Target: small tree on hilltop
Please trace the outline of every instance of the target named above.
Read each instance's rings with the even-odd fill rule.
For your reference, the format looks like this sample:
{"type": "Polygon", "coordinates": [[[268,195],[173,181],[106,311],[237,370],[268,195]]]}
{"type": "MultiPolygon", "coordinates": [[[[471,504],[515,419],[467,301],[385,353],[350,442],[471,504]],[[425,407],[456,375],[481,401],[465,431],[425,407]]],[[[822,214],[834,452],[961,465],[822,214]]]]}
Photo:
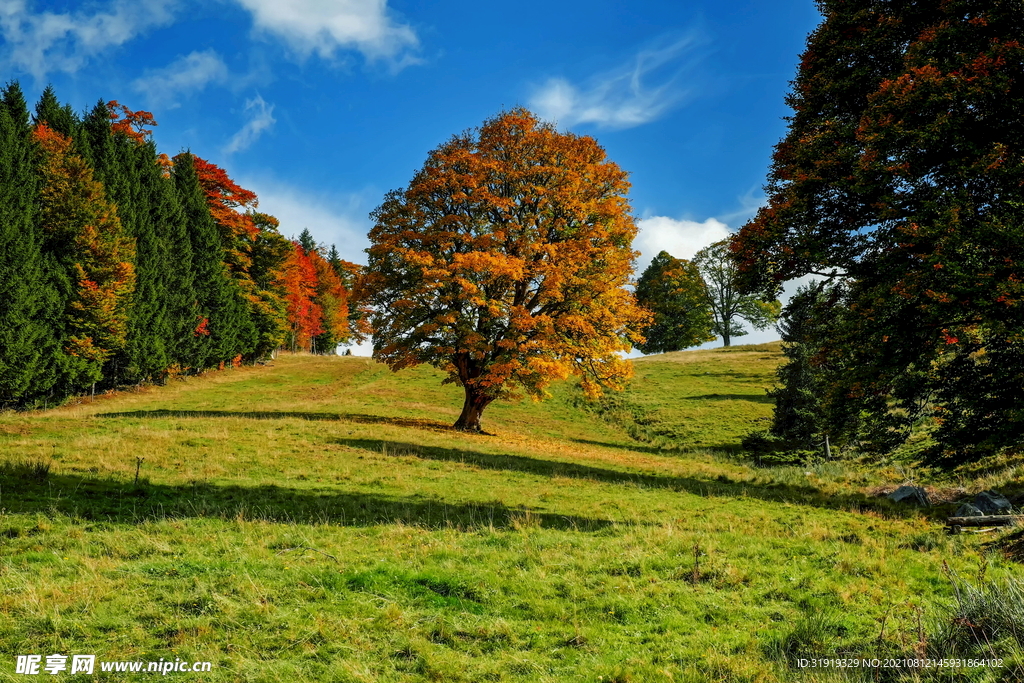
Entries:
{"type": "Polygon", "coordinates": [[[638,280],[636,288],[637,303],[653,312],[653,323],[644,331],[645,341],[636,345],[644,353],[659,353],[682,350],[715,339],[712,331],[714,323],[711,310],[707,302],[708,296],[707,288],[696,265],[689,261],[676,258],[662,250],[652,261],[638,280]]]}
{"type": "Polygon", "coordinates": [[[765,329],[779,318],[781,303],[776,300],[763,300],[754,295],[744,294],[740,289],[738,268],[730,254],[730,240],[726,239],[713,244],[699,251],[694,259],[707,287],[707,301],[712,311],[714,320],[713,332],[723,338],[723,346],[730,347],[732,338],[749,334],[736,319],[744,319],[758,330],[765,329]]]}
{"type": "Polygon", "coordinates": [[[373,318],[374,356],[396,370],[426,362],[449,373],[446,380],[464,387],[465,403],[454,428],[479,432],[482,412],[494,399],[515,397],[519,390],[540,399],[551,381],[578,374],[588,395],[599,395],[602,386],[620,389],[631,368],[620,354],[642,338],[634,332],[646,315],[625,287],[632,272],[634,224],[625,195],[629,187],[624,170],[606,159],[604,151],[591,137],[562,134],[524,109],[515,109],[485,122],[481,128],[459,135],[434,150],[406,189],[391,192],[374,212],[369,261],[361,283],[375,311],[373,318]]]}

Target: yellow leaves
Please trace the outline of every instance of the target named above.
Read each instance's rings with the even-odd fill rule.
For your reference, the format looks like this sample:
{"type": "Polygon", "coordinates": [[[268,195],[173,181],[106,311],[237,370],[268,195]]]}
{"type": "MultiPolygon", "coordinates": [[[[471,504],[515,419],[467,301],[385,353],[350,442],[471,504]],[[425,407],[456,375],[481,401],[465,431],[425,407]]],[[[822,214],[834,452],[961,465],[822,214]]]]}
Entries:
{"type": "Polygon", "coordinates": [[[520,280],[524,278],[526,265],[524,259],[498,252],[473,251],[465,254],[459,253],[453,254],[451,262],[451,269],[456,272],[479,274],[483,281],[489,282],[501,278],[520,280]]]}
{"type": "Polygon", "coordinates": [[[605,158],[604,152],[593,138],[560,133],[521,108],[487,120],[479,130],[453,138],[433,151],[407,188],[390,193],[374,213],[369,262],[363,284],[378,312],[375,320],[377,357],[395,369],[426,361],[449,372],[452,382],[485,392],[490,399],[511,396],[517,388],[537,397],[551,381],[575,374],[586,376],[596,388],[619,385],[629,369],[616,354],[630,349],[631,328],[646,315],[626,289],[635,255],[630,246],[636,230],[625,195],[629,187],[626,173],[605,158]]]}

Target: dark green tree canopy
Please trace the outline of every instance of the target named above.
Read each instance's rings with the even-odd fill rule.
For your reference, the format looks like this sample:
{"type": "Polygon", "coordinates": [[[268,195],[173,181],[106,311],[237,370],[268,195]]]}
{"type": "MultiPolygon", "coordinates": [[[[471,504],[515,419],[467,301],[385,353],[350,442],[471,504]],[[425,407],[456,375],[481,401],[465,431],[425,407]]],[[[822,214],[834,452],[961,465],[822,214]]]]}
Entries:
{"type": "Polygon", "coordinates": [[[643,331],[645,342],[636,345],[638,349],[647,354],[682,350],[714,339],[712,313],[707,301],[707,289],[695,264],[672,256],[667,251],[661,251],[651,262],[638,280],[635,292],[638,303],[652,312],[654,316],[652,324],[643,331]]]}
{"type": "Polygon", "coordinates": [[[810,37],[788,100],[793,112],[786,137],[776,147],[767,189],[769,201],[731,244],[745,289],[774,293],[783,280],[815,273],[845,284],[835,329],[822,338],[820,352],[849,368],[827,391],[826,401],[854,398],[870,417],[875,443],[897,444],[917,418],[936,407],[943,427],[939,434],[942,456],[947,462],[976,457],[971,415],[984,413],[1001,422],[999,443],[989,440],[985,452],[1024,441],[1024,421],[1013,412],[1013,393],[1000,393],[1008,384],[990,374],[1024,370],[1024,230],[1020,219],[1024,196],[1024,4],[1015,0],[950,0],[904,3],[875,0],[820,0],[823,22],[810,37]],[[979,365],[986,349],[999,350],[999,367],[967,372],[969,364],[979,365]],[[963,392],[949,394],[947,370],[953,372],[963,392]],[[999,394],[992,405],[977,403],[989,388],[999,394]],[[991,377],[973,388],[965,383],[972,377],[991,377]],[[954,424],[964,424],[962,435],[954,436],[954,424]]]}

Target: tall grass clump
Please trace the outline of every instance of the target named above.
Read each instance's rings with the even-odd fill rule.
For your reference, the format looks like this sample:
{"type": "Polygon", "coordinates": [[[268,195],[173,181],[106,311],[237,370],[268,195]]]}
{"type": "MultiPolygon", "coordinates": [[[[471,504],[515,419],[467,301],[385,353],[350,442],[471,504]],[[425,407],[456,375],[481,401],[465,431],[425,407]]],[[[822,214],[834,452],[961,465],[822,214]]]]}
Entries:
{"type": "Polygon", "coordinates": [[[940,606],[932,626],[927,648],[928,656],[934,658],[1003,659],[1004,672],[1014,671],[1018,681],[1024,674],[1024,580],[1009,576],[1002,579],[988,580],[982,575],[976,584],[963,579],[946,567],[954,592],[953,602],[940,606]]]}
{"type": "Polygon", "coordinates": [[[50,475],[51,463],[38,459],[33,460],[15,461],[8,460],[0,463],[0,478],[17,481],[26,481],[40,483],[45,482],[50,475]]]}
{"type": "Polygon", "coordinates": [[[843,638],[849,631],[838,609],[830,606],[815,605],[806,607],[801,614],[787,629],[768,638],[763,647],[764,655],[772,660],[791,666],[795,665],[798,658],[814,657],[819,658],[835,656],[841,647],[843,638]]]}

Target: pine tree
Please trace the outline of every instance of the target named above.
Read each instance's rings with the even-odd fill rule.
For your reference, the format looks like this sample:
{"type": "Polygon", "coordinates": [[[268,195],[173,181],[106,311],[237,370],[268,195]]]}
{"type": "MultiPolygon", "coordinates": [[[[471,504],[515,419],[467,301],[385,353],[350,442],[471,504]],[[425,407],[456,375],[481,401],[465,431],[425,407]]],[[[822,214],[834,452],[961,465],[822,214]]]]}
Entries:
{"type": "Polygon", "coordinates": [[[28,139],[28,113],[18,83],[11,83],[4,89],[0,111],[0,299],[3,303],[0,307],[0,407],[17,405],[45,392],[53,381],[52,369],[47,365],[57,349],[52,330],[43,321],[43,311],[56,305],[55,293],[43,267],[42,238],[35,224],[36,178],[33,172],[33,155],[28,139]]]}
{"type": "Polygon", "coordinates": [[[304,228],[298,239],[299,244],[307,254],[318,249],[318,246],[308,228],[304,228]]]}
{"type": "Polygon", "coordinates": [[[259,232],[253,242],[250,254],[251,260],[249,273],[253,281],[256,300],[254,311],[254,323],[258,332],[258,342],[251,356],[247,360],[251,362],[269,356],[286,342],[289,330],[287,310],[286,293],[279,280],[286,261],[293,250],[293,244],[278,232],[279,223],[275,217],[253,211],[251,218],[259,232]]]}
{"type": "Polygon", "coordinates": [[[225,256],[218,227],[211,215],[195,169],[194,157],[187,152],[175,156],[173,173],[192,248],[192,261],[198,310],[194,334],[197,341],[194,358],[197,369],[208,368],[252,353],[257,344],[257,331],[248,313],[247,303],[238,287],[229,277],[224,260],[225,256]]]}
{"type": "Polygon", "coordinates": [[[777,370],[779,386],[768,392],[775,402],[771,432],[776,436],[795,444],[800,448],[811,449],[815,438],[823,429],[821,395],[824,382],[821,371],[812,361],[821,340],[820,335],[828,331],[822,319],[826,302],[827,290],[821,283],[814,282],[807,286],[799,288],[787,305],[778,324],[785,361],[777,370]]]}
{"type": "MultiPolygon", "coordinates": [[[[198,367],[196,351],[206,343],[206,337],[195,332],[202,317],[199,311],[199,298],[196,288],[196,273],[193,265],[194,255],[186,215],[180,203],[176,178],[168,164],[145,165],[140,178],[148,209],[148,219],[153,227],[152,258],[153,268],[145,268],[161,281],[166,309],[166,336],[164,344],[168,365],[158,369],[160,379],[165,373],[174,375],[198,367]],[[161,272],[158,264],[163,260],[166,265],[161,272]]],[[[140,243],[140,249],[145,250],[145,245],[140,243]]]]}
{"type": "Polygon", "coordinates": [[[52,312],[56,329],[60,330],[61,353],[56,355],[58,370],[57,397],[65,397],[100,380],[102,365],[125,344],[127,331],[127,309],[135,283],[133,243],[124,233],[114,205],[107,200],[102,184],[95,180],[86,161],[74,153],[71,140],[40,122],[33,129],[32,138],[39,155],[38,173],[40,184],[38,221],[44,236],[43,250],[55,275],[62,306],[52,312]]]}
{"type": "MultiPolygon", "coordinates": [[[[79,126],[78,118],[75,114],[70,105],[61,105],[52,86],[48,85],[44,90],[35,108],[34,124],[44,123],[52,130],[67,138],[74,138],[79,126]]],[[[80,149],[74,151],[81,153],[80,149]]]]}

